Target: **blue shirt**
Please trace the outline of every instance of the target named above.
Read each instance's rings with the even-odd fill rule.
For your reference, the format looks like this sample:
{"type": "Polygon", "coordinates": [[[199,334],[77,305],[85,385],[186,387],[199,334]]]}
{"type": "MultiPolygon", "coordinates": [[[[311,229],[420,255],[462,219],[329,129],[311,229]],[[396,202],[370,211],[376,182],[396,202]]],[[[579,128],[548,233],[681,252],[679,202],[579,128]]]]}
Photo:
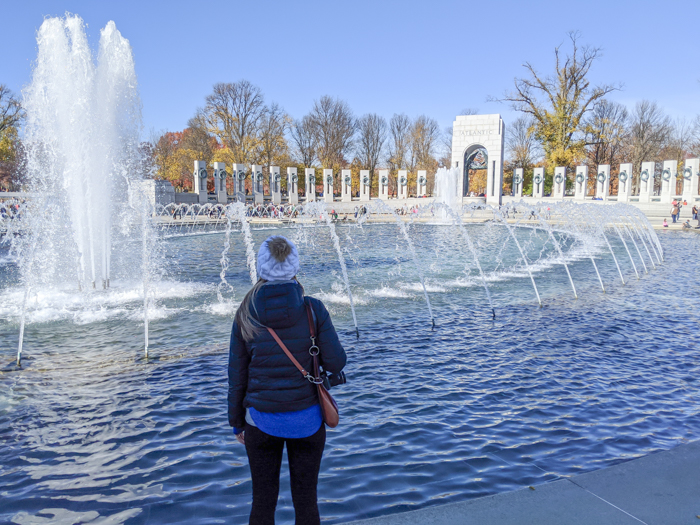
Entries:
{"type": "MultiPolygon", "coordinates": [[[[247,408],[254,423],[261,431],[273,436],[283,438],[303,438],[308,437],[316,433],[322,425],[323,421],[320,405],[316,404],[308,408],[297,411],[273,413],[261,412],[251,407],[247,408]]],[[[238,434],[244,429],[234,428],[234,434],[238,434]]]]}

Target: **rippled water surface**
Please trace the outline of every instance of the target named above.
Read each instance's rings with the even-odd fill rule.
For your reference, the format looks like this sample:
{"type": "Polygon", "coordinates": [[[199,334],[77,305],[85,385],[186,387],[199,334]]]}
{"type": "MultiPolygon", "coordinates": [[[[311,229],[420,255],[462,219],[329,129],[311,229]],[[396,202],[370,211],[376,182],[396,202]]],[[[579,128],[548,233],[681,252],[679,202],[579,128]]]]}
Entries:
{"type": "MultiPolygon", "coordinates": [[[[700,236],[675,232],[659,232],[667,261],[655,268],[641,245],[649,274],[633,250],[639,281],[623,244],[612,242],[627,284],[623,287],[613,259],[596,241],[584,245],[560,236],[579,298],[574,300],[568,277],[551,244],[537,232],[519,231],[522,243],[530,243],[530,265],[545,307],[539,309],[527,272],[501,226],[471,226],[497,312],[493,321],[478,273],[455,228],[417,224],[411,230],[437,325],[432,330],[418,272],[395,225],[371,225],[361,229],[339,226],[361,335],[357,341],[336,255],[325,227],[253,231],[256,246],[270,233],[281,232],[296,239],[302,252],[302,280],[308,292],[327,303],[349,356],[348,385],[332,389],[341,407],[341,426],[329,432],[319,487],[321,513],[328,523],[337,523],[507,491],[598,468],[700,438],[700,367],[698,359],[700,236]],[[593,253],[608,293],[603,294],[588,254],[593,253]]],[[[226,420],[227,343],[233,311],[251,284],[240,232],[233,232],[222,302],[217,297],[224,234],[191,235],[175,231],[163,244],[164,273],[155,288],[156,305],[151,312],[151,361],[142,359],[143,315],[139,283],[114,282],[111,292],[77,295],[67,282],[65,290],[37,291],[30,299],[23,370],[12,370],[21,290],[15,287],[16,269],[6,256],[0,265],[2,366],[9,365],[0,375],[0,522],[23,524],[64,523],[247,523],[252,489],[244,448],[236,443],[226,420]]],[[[277,522],[294,523],[285,466],[277,522]]]]}

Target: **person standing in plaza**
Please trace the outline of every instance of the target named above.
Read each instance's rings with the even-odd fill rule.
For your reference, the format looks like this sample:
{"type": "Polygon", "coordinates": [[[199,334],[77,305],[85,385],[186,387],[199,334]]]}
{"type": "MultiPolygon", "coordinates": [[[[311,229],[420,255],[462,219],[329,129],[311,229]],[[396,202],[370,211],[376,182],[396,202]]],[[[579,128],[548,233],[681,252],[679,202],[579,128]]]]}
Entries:
{"type": "Polygon", "coordinates": [[[676,223],[679,212],[678,204],[676,203],[675,202],[672,206],[671,212],[672,220],[673,223],[676,223]]]}
{"type": "Polygon", "coordinates": [[[276,335],[304,370],[314,371],[312,348],[316,349],[323,370],[338,375],[346,365],[346,356],[327,310],[321,301],[304,295],[304,289],[296,278],[299,268],[299,256],[295,244],[281,236],[272,236],[262,243],[257,256],[258,281],[244,298],[236,313],[231,336],[228,371],[228,419],[237,440],[245,446],[251,471],[253,500],[249,523],[253,525],[273,524],[279,489],[279,482],[283,451],[286,445],[289,463],[291,491],[297,524],[316,525],[320,523],[317,496],[318,477],[326,438],[326,433],[316,385],[301,373],[276,340],[276,335]],[[315,346],[311,330],[314,326],[315,346]]]}

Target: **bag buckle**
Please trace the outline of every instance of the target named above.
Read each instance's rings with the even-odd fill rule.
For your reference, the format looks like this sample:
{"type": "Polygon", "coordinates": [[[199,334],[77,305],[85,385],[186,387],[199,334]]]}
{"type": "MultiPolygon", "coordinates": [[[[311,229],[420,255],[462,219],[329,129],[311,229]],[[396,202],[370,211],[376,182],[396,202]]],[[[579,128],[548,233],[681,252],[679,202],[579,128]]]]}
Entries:
{"type": "Polygon", "coordinates": [[[317,379],[313,376],[310,374],[308,374],[304,377],[311,383],[316,384],[314,385],[319,385],[323,383],[323,381],[321,378],[317,379]]]}
{"type": "Polygon", "coordinates": [[[312,356],[316,356],[319,355],[320,350],[318,346],[315,343],[315,337],[311,336],[313,337],[310,337],[312,344],[310,348],[309,347],[309,352],[312,356]]]}

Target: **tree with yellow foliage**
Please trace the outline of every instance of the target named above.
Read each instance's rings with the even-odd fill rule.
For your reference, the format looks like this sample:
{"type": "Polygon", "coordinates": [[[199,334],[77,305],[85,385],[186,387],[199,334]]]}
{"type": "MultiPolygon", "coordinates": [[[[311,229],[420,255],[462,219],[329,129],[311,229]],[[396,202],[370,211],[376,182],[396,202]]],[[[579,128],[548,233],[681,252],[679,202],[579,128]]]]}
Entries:
{"type": "Polygon", "coordinates": [[[24,113],[19,101],[7,87],[0,83],[0,185],[7,190],[17,183],[17,176],[19,151],[21,147],[18,135],[18,128],[20,123],[24,117],[24,113]]]}
{"type": "Polygon", "coordinates": [[[555,68],[554,75],[545,77],[539,74],[530,62],[523,64],[529,74],[527,78],[515,78],[515,90],[507,93],[498,101],[510,103],[513,109],[531,115],[535,122],[534,132],[544,149],[546,165],[550,170],[557,166],[572,166],[584,159],[586,146],[584,117],[596,102],[612,91],[619,89],[617,85],[605,84],[592,87],[588,76],[593,63],[602,56],[601,49],[589,46],[579,46],[578,40],[580,33],[570,31],[568,35],[573,51],[562,60],[561,45],[555,48],[555,68]]]}

